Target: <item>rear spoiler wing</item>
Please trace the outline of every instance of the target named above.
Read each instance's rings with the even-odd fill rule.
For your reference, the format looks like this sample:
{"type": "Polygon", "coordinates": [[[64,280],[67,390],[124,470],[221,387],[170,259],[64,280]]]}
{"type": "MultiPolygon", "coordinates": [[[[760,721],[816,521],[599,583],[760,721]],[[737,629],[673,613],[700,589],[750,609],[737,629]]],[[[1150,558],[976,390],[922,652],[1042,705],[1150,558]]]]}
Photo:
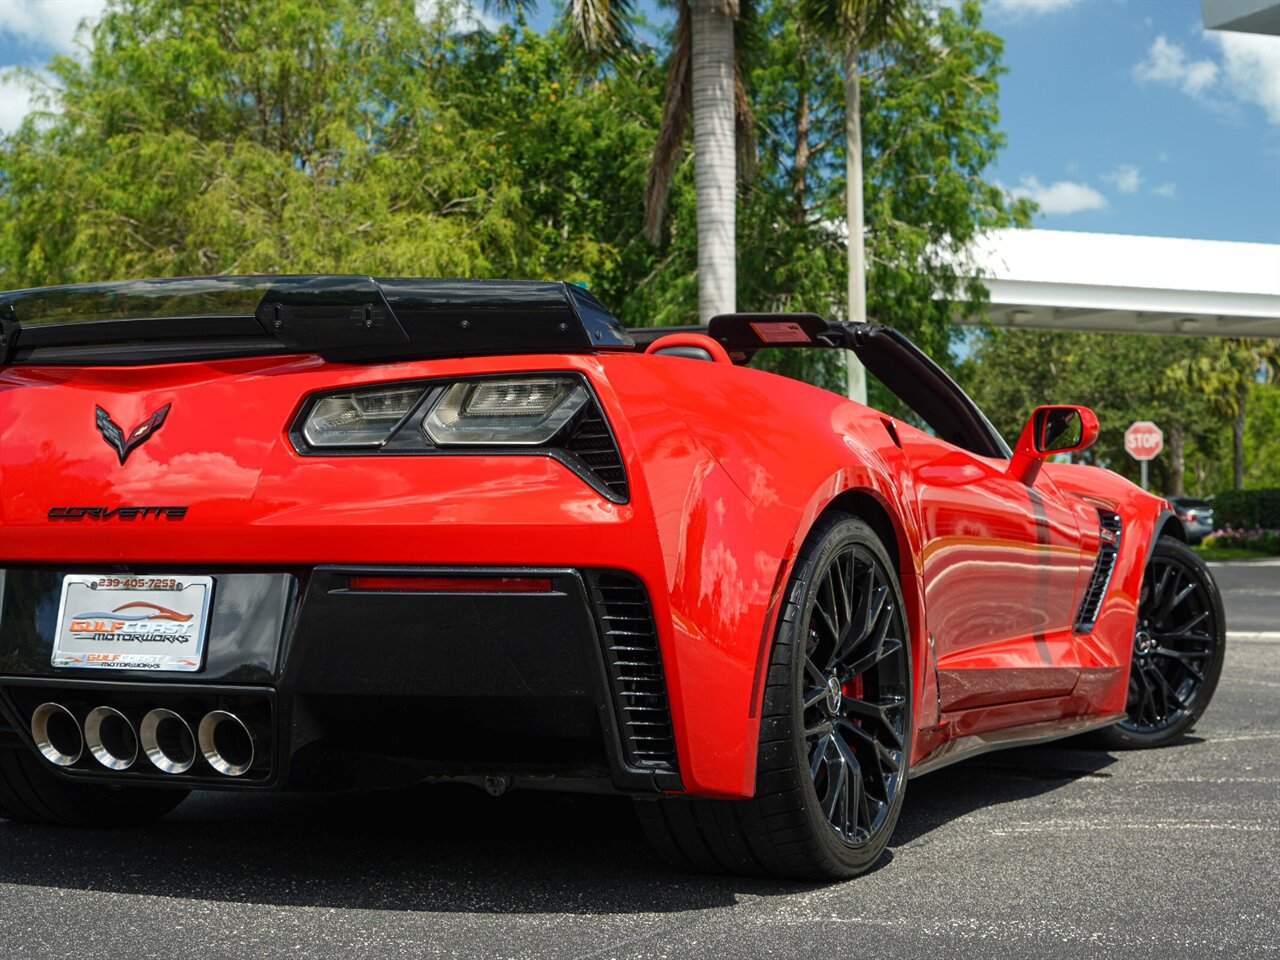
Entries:
{"type": "Polygon", "coordinates": [[[713,316],[707,325],[634,329],[629,331],[642,348],[669,333],[703,333],[721,344],[735,364],[747,364],[758,351],[768,348],[823,348],[851,350],[879,381],[931,424],[945,425],[945,438],[979,454],[1003,460],[1012,455],[1004,439],[962,388],[932,359],[900,332],[883,324],[829,321],[814,313],[736,313],[713,316]]]}
{"type": "Polygon", "coordinates": [[[404,279],[335,275],[233,276],[147,280],[39,288],[0,293],[0,364],[131,365],[292,353],[318,353],[330,361],[362,362],[522,353],[589,353],[602,348],[631,349],[636,345],[620,322],[587,290],[559,281],[404,279]]]}

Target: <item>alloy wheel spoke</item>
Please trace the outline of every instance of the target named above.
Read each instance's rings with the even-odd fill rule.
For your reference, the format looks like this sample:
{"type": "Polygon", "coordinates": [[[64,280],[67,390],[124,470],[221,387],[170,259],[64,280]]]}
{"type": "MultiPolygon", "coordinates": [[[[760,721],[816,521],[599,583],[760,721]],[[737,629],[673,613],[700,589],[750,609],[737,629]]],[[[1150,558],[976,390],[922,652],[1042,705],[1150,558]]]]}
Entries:
{"type": "Polygon", "coordinates": [[[1180,569],[1170,564],[1167,568],[1166,578],[1162,579],[1161,600],[1152,618],[1157,622],[1162,622],[1167,619],[1174,607],[1179,583],[1181,582],[1183,575],[1180,569]]]}
{"type": "Polygon", "coordinates": [[[833,585],[833,596],[838,591],[838,610],[840,614],[844,633],[847,633],[854,618],[853,613],[853,598],[850,580],[853,565],[851,557],[848,565],[850,569],[847,575],[841,569],[840,558],[831,567],[828,574],[833,585]]]}
{"type": "Polygon", "coordinates": [[[815,621],[826,630],[826,638],[833,649],[840,644],[840,631],[828,612],[820,603],[814,606],[815,621]]]}
{"type": "Polygon", "coordinates": [[[818,705],[827,697],[828,691],[826,685],[824,684],[820,686],[810,688],[805,694],[803,706],[806,711],[818,705]]]}
{"type": "Polygon", "coordinates": [[[890,773],[899,773],[901,768],[900,753],[896,756],[882,743],[877,741],[875,749],[882,769],[886,770],[890,773]]]}
{"type": "MultiPolygon", "coordinates": [[[[842,702],[846,713],[874,723],[888,738],[893,748],[900,751],[903,747],[903,741],[888,714],[888,710],[899,708],[903,705],[900,699],[893,703],[877,705],[864,700],[847,698],[842,702]]],[[[851,728],[858,729],[853,724],[846,721],[851,728]]]]}
{"type": "Polygon", "coordinates": [[[806,741],[810,741],[816,737],[829,735],[833,729],[833,725],[829,719],[823,719],[811,727],[806,727],[804,732],[806,741]]]}
{"type": "MultiPolygon", "coordinates": [[[[1156,678],[1167,708],[1171,702],[1179,710],[1186,710],[1186,705],[1168,680],[1158,668],[1151,666],[1147,670],[1156,678]]],[[[1172,712],[1167,710],[1166,716],[1172,712]]]]}
{"type": "Polygon", "coordinates": [[[1138,702],[1137,706],[1138,714],[1142,721],[1153,723],[1156,719],[1156,712],[1153,687],[1146,675],[1145,665],[1140,661],[1135,661],[1132,674],[1138,689],[1138,702]]]}
{"type": "Polygon", "coordinates": [[[831,741],[832,735],[829,733],[818,741],[814,746],[810,760],[810,765],[811,777],[816,783],[825,757],[826,747],[831,741]]]}
{"type": "Polygon", "coordinates": [[[1194,662],[1199,657],[1208,656],[1204,653],[1196,654],[1190,654],[1158,646],[1152,653],[1153,656],[1158,656],[1168,659],[1175,660],[1199,683],[1203,683],[1206,678],[1201,671],[1199,665],[1194,662]]]}
{"type": "Polygon", "coordinates": [[[1176,627],[1171,628],[1166,632],[1157,634],[1161,636],[1184,636],[1189,634],[1196,627],[1209,618],[1209,611],[1202,611],[1186,622],[1176,627]]]}
{"type": "Polygon", "coordinates": [[[883,630],[879,631],[875,642],[870,651],[841,670],[840,675],[846,681],[867,672],[876,664],[888,657],[898,653],[901,648],[902,641],[895,637],[887,637],[890,620],[887,616],[883,630]]]}
{"type": "Polygon", "coordinates": [[[862,586],[859,609],[854,618],[857,642],[862,642],[871,636],[874,627],[883,610],[888,597],[888,587],[882,584],[877,585],[874,568],[869,568],[862,586]]]}
{"type": "Polygon", "coordinates": [[[1169,608],[1170,613],[1178,608],[1190,595],[1196,591],[1198,585],[1194,582],[1191,582],[1175,594],[1169,608]]]}
{"type": "Polygon", "coordinates": [[[1166,564],[1163,569],[1157,580],[1153,595],[1149,599],[1149,606],[1154,610],[1162,610],[1163,600],[1169,587],[1169,581],[1175,571],[1172,566],[1166,564]]]}
{"type": "Polygon", "coordinates": [[[855,751],[837,735],[835,742],[848,770],[854,794],[853,800],[856,805],[859,819],[863,819],[863,811],[866,811],[865,827],[869,833],[874,824],[869,811],[865,780],[865,765],[858,758],[855,751]]]}
{"type": "MultiPolygon", "coordinates": [[[[827,820],[839,828],[842,822],[836,818],[842,815],[841,806],[847,807],[849,787],[849,769],[842,757],[838,763],[832,763],[829,757],[827,763],[828,772],[827,793],[823,800],[823,810],[827,820]]],[[[847,820],[847,815],[842,818],[847,820]]]]}

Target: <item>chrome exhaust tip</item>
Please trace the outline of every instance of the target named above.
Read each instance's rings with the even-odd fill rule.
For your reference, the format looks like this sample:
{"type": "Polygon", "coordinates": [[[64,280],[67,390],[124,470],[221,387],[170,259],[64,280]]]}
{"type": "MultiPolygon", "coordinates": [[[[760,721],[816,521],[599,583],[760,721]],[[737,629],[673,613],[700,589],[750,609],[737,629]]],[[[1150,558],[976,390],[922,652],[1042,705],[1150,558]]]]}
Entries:
{"type": "Polygon", "coordinates": [[[138,755],[139,743],[137,733],[132,724],[124,714],[111,707],[99,706],[92,709],[86,717],[84,725],[84,741],[94,758],[105,767],[112,770],[124,770],[133,765],[138,755]]]}
{"type": "Polygon", "coordinates": [[[214,770],[228,777],[238,777],[244,775],[252,766],[256,751],[256,739],[242,720],[232,713],[221,710],[215,710],[205,715],[198,728],[197,738],[199,749],[205,759],[214,770]]]}
{"type": "Polygon", "coordinates": [[[157,708],[148,712],[142,719],[139,730],[139,737],[142,750],[153,765],[162,772],[170,774],[183,774],[193,766],[196,756],[196,740],[189,725],[179,714],[165,708],[157,708]]]}
{"type": "Polygon", "coordinates": [[[74,765],[83,754],[84,738],[79,724],[69,709],[59,703],[47,702],[38,706],[32,715],[30,726],[31,735],[40,753],[53,764],[64,767],[74,765]]]}

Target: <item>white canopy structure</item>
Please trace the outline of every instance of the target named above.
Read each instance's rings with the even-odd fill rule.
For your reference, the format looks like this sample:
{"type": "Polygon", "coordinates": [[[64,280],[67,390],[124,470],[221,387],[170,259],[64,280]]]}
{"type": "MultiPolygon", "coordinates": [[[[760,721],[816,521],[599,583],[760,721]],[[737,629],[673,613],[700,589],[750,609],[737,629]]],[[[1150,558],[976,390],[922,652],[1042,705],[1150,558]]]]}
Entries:
{"type": "Polygon", "coordinates": [[[1280,245],[1042,230],[1009,230],[992,232],[974,255],[991,295],[986,314],[962,321],[1008,327],[1087,331],[1261,338],[1280,337],[1280,245]]]}

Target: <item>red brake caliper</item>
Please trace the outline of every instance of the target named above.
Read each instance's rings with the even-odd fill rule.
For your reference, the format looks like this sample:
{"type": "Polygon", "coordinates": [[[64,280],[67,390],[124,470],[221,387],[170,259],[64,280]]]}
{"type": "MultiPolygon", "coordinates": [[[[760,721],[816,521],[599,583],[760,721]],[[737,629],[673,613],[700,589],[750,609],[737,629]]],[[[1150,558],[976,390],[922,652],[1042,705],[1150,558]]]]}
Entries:
{"type": "MultiPolygon", "coordinates": [[[[848,681],[842,686],[842,695],[858,700],[862,700],[864,696],[863,676],[858,675],[848,681]]],[[[850,718],[854,724],[859,725],[861,724],[860,718],[854,717],[850,718]]]]}

